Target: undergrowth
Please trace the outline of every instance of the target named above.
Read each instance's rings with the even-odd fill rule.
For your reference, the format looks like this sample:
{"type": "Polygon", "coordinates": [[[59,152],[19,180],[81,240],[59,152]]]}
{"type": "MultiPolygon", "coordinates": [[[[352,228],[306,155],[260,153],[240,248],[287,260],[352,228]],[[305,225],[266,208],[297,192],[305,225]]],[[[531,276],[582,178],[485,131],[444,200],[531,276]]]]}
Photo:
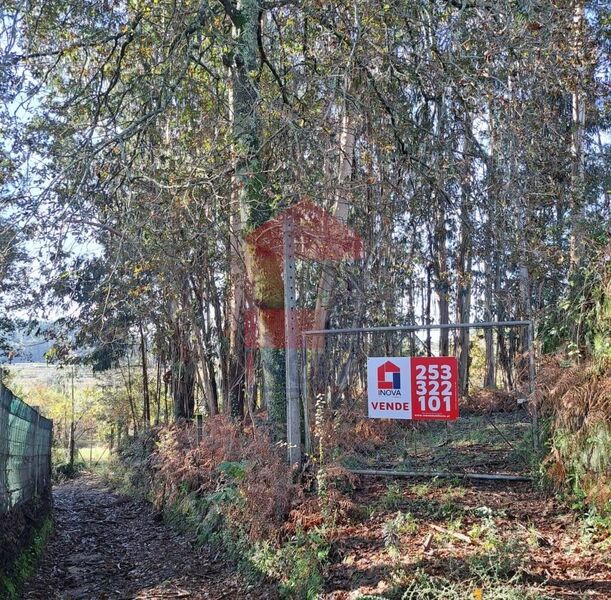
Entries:
{"type": "Polygon", "coordinates": [[[593,509],[604,516],[611,513],[611,421],[611,360],[593,361],[586,365],[563,367],[558,357],[549,357],[539,373],[539,401],[546,426],[546,443],[548,454],[541,466],[545,479],[554,490],[567,496],[573,508],[585,512],[593,509]]]}
{"type": "Polygon", "coordinates": [[[523,574],[528,558],[527,547],[515,541],[507,542],[499,542],[493,548],[468,557],[464,560],[449,559],[445,563],[443,575],[429,573],[423,566],[405,568],[400,566],[392,572],[390,589],[382,595],[360,595],[357,600],[463,600],[467,598],[494,600],[548,600],[536,587],[526,585],[523,580],[523,574]]]}
{"type": "Polygon", "coordinates": [[[195,429],[189,424],[179,424],[149,432],[147,437],[123,452],[122,465],[111,478],[111,483],[124,492],[146,497],[173,527],[194,534],[198,542],[218,547],[235,560],[244,577],[254,585],[266,578],[277,581],[282,596],[293,599],[315,599],[322,588],[324,568],[328,560],[330,548],[318,501],[304,499],[301,487],[293,483],[293,471],[286,465],[284,448],[272,444],[266,432],[243,432],[238,425],[219,415],[206,423],[201,443],[197,443],[195,429]]]}
{"type": "Polygon", "coordinates": [[[40,527],[35,533],[31,544],[18,557],[8,573],[0,571],[0,597],[6,600],[18,600],[20,597],[20,590],[22,585],[33,573],[37,563],[44,549],[47,540],[53,529],[53,521],[51,516],[48,516],[42,523],[40,527]]]}

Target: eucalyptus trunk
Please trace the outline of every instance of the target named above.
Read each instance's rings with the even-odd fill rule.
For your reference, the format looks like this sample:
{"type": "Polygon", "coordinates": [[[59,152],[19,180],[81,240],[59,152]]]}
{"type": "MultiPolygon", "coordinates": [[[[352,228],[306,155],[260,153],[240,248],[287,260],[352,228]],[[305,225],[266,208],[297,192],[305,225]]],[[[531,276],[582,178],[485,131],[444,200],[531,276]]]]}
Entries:
{"type": "Polygon", "coordinates": [[[584,31],[585,25],[585,4],[583,0],[576,0],[574,7],[572,24],[573,28],[572,50],[574,69],[574,74],[571,95],[572,118],[571,123],[571,217],[570,250],[570,269],[572,273],[580,267],[583,260],[585,239],[587,232],[584,225],[585,159],[585,133],[586,99],[584,81],[584,73],[586,56],[585,37],[584,31]]]}
{"type": "MultiPolygon", "coordinates": [[[[456,320],[461,323],[466,323],[470,322],[472,284],[472,243],[471,234],[472,230],[471,219],[471,189],[469,183],[470,173],[466,172],[464,179],[465,183],[462,189],[460,213],[460,238],[457,259],[457,287],[456,320]]],[[[466,328],[458,330],[457,339],[457,349],[459,385],[461,395],[465,397],[468,393],[469,383],[470,351],[470,331],[466,328]]],[[[468,154],[468,150],[464,153],[468,154]]]]}
{"type": "Polygon", "coordinates": [[[233,23],[232,34],[235,45],[231,65],[230,108],[233,142],[233,170],[230,215],[230,231],[229,246],[231,283],[230,310],[228,403],[226,409],[233,417],[242,417],[244,413],[246,353],[244,327],[248,279],[253,279],[255,274],[247,271],[252,262],[247,260],[247,252],[244,240],[244,232],[260,224],[267,213],[261,192],[262,186],[260,153],[261,141],[260,99],[256,76],[260,59],[258,44],[259,16],[262,9],[258,0],[240,0],[235,6],[228,2],[223,3],[233,23]]]}

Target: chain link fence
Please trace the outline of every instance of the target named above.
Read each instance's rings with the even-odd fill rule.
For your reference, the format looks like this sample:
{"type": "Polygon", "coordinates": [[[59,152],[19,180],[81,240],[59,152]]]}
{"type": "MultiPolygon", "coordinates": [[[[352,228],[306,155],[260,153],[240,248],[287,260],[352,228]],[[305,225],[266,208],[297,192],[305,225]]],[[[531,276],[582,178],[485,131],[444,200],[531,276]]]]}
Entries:
{"type": "Polygon", "coordinates": [[[416,475],[471,475],[476,477],[507,478],[528,476],[536,443],[537,415],[530,398],[534,383],[534,358],[531,322],[518,322],[329,330],[303,333],[302,383],[306,416],[306,445],[321,461],[333,461],[355,471],[393,470],[416,475]],[[448,356],[456,358],[458,381],[458,418],[454,420],[437,420],[373,419],[368,405],[367,359],[373,357],[435,357],[448,356]]]}
{"type": "Polygon", "coordinates": [[[51,486],[51,455],[52,421],[41,416],[38,411],[26,404],[0,383],[0,515],[25,502],[46,493],[51,486]]]}

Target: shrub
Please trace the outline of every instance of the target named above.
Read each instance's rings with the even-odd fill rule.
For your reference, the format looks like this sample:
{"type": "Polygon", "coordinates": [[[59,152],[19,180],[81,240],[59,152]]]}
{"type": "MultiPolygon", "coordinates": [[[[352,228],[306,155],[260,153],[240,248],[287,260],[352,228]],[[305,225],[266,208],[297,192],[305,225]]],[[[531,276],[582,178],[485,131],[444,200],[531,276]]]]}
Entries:
{"type": "Polygon", "coordinates": [[[276,539],[292,505],[299,497],[299,488],[292,483],[292,473],[285,460],[284,454],[278,446],[272,444],[266,432],[243,433],[238,425],[223,416],[217,416],[206,424],[202,441],[197,445],[195,431],[192,425],[184,423],[171,426],[160,432],[158,445],[152,456],[151,464],[154,472],[154,501],[157,507],[161,508],[191,493],[207,499],[208,505],[218,505],[223,516],[239,525],[251,540],[276,539]]]}
{"type": "Polygon", "coordinates": [[[293,473],[286,463],[285,448],[271,442],[270,437],[265,430],[244,431],[240,425],[223,416],[218,416],[205,423],[201,443],[197,443],[195,428],[191,423],[184,422],[151,431],[146,441],[122,453],[122,459],[129,461],[128,473],[134,468],[139,472],[127,478],[139,480],[156,507],[172,525],[194,533],[199,542],[219,545],[239,562],[243,574],[253,581],[265,576],[278,579],[282,593],[288,598],[315,598],[322,584],[324,567],[329,551],[319,501],[313,497],[304,501],[302,489],[293,483],[293,473]]]}
{"type": "Polygon", "coordinates": [[[558,359],[549,358],[539,377],[540,384],[539,399],[542,415],[548,422],[548,444],[549,452],[543,463],[544,473],[555,489],[569,491],[578,499],[601,510],[608,510],[611,502],[611,424],[609,417],[611,413],[611,361],[603,361],[586,365],[562,368],[558,359]]]}

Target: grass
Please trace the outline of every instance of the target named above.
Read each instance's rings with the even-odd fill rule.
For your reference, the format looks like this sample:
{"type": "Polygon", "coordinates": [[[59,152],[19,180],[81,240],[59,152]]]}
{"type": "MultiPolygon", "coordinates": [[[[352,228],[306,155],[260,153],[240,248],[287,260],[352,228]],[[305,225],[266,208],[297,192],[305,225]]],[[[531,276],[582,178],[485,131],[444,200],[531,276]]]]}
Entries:
{"type": "Polygon", "coordinates": [[[405,503],[405,499],[400,486],[396,482],[392,482],[387,485],[386,491],[379,502],[379,507],[388,510],[395,510],[405,503]]]}
{"type": "Polygon", "coordinates": [[[108,446],[99,444],[100,445],[89,446],[85,446],[78,449],[79,459],[89,468],[94,468],[103,464],[107,464],[110,460],[110,456],[108,446]]]}
{"type": "Polygon", "coordinates": [[[467,599],[484,600],[547,600],[540,590],[523,582],[522,575],[528,556],[528,549],[517,541],[499,542],[498,546],[489,551],[483,551],[460,560],[456,559],[449,559],[445,562],[444,575],[427,572],[426,562],[420,562],[405,568],[397,563],[389,578],[392,583],[391,587],[382,595],[358,595],[359,600],[463,600],[467,599]]]}
{"type": "Polygon", "coordinates": [[[523,473],[531,473],[536,465],[533,455],[532,425],[527,414],[521,411],[511,413],[493,413],[486,416],[474,414],[463,414],[456,422],[420,423],[389,438],[384,446],[368,453],[352,451],[337,457],[347,468],[376,468],[382,465],[390,465],[397,470],[418,471],[461,472],[467,471],[523,473]]]}
{"type": "Polygon", "coordinates": [[[54,448],[52,454],[52,461],[54,472],[54,477],[56,481],[61,481],[64,477],[69,479],[74,477],[84,470],[89,470],[97,473],[107,479],[114,463],[106,445],[96,445],[77,448],[75,455],[75,461],[73,467],[70,467],[68,460],[68,451],[64,448],[54,448]]]}
{"type": "Polygon", "coordinates": [[[15,562],[10,572],[6,573],[0,572],[0,596],[5,600],[18,600],[20,597],[20,590],[22,585],[33,573],[37,563],[44,549],[47,540],[53,528],[53,521],[50,515],[43,522],[41,526],[35,534],[32,542],[28,548],[22,552],[15,562]]]}

